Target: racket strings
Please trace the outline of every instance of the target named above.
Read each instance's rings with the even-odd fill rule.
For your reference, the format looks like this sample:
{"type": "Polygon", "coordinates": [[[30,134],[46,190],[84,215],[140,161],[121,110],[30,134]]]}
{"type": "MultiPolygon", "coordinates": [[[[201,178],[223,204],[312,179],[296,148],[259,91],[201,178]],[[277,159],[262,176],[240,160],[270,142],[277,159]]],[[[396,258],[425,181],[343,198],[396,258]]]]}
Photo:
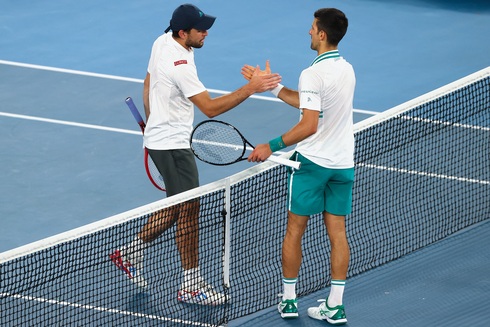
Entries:
{"type": "Polygon", "coordinates": [[[145,162],[145,168],[147,172],[147,174],[152,184],[157,188],[163,191],[166,191],[165,183],[163,177],[159,171],[156,165],[149,154],[147,149],[145,147],[145,154],[144,152],[145,162]]]}
{"type": "Polygon", "coordinates": [[[196,127],[193,133],[191,143],[192,149],[197,157],[202,160],[209,163],[219,165],[232,163],[241,160],[246,148],[244,140],[237,130],[233,126],[223,123],[210,121],[196,127]]]}

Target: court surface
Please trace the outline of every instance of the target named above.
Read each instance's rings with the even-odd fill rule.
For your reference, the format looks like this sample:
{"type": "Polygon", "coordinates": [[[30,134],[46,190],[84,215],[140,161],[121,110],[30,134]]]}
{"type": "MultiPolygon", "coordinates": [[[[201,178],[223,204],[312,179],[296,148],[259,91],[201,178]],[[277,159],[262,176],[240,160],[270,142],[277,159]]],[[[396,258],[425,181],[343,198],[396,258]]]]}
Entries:
{"type": "MultiPolygon", "coordinates": [[[[142,162],[142,138],[124,102],[125,97],[132,96],[141,110],[142,83],[152,42],[168,25],[171,13],[180,1],[110,1],[102,3],[90,0],[79,3],[65,0],[55,2],[39,1],[29,4],[1,0],[0,27],[0,143],[2,180],[0,184],[0,252],[75,228],[160,199],[165,196],[153,187],[146,178],[142,162]]],[[[380,0],[356,1],[329,1],[327,5],[342,9],[350,19],[349,32],[340,45],[340,52],[356,69],[355,121],[362,120],[490,65],[488,36],[490,32],[490,3],[486,1],[401,0],[396,2],[380,0]]],[[[490,258],[488,254],[490,225],[483,223],[396,261],[349,280],[345,299],[350,326],[484,326],[490,315],[483,305],[490,303],[490,258]]],[[[283,84],[295,88],[300,71],[309,65],[314,56],[309,47],[309,31],[313,12],[327,3],[319,0],[304,2],[274,0],[265,2],[241,1],[194,1],[203,11],[218,17],[202,49],[195,50],[199,76],[214,96],[236,89],[244,83],[239,70],[243,64],[262,64],[269,58],[273,69],[283,76],[283,84]]],[[[246,101],[237,108],[217,118],[235,124],[254,144],[265,142],[290,128],[298,119],[297,111],[263,94],[246,101]]],[[[322,323],[306,318],[306,308],[325,296],[327,291],[301,300],[302,319],[282,322],[274,308],[229,324],[237,326],[318,326],[322,323]]],[[[201,184],[212,182],[251,166],[246,162],[227,167],[217,167],[198,162],[201,184]]],[[[206,118],[196,111],[196,123],[206,118]]]]}

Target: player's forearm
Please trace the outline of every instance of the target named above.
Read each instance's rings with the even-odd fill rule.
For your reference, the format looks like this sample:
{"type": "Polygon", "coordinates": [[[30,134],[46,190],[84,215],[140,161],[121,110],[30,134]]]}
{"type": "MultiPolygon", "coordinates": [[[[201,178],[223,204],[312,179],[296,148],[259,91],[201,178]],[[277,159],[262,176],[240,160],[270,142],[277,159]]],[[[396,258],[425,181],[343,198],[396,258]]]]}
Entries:
{"type": "Polygon", "coordinates": [[[226,112],[237,106],[247,99],[250,96],[254,94],[253,90],[252,90],[246,85],[233,92],[215,98],[210,100],[208,105],[202,109],[203,113],[210,118],[217,116],[226,112]]]}
{"type": "Polygon", "coordinates": [[[299,95],[298,91],[293,90],[286,87],[283,87],[280,91],[277,96],[280,99],[284,102],[296,108],[299,108],[300,103],[299,102],[299,95]]]}
{"type": "Polygon", "coordinates": [[[319,112],[311,110],[303,109],[303,118],[292,128],[282,136],[283,141],[287,147],[288,146],[299,143],[310,136],[316,133],[318,128],[319,112]]]}

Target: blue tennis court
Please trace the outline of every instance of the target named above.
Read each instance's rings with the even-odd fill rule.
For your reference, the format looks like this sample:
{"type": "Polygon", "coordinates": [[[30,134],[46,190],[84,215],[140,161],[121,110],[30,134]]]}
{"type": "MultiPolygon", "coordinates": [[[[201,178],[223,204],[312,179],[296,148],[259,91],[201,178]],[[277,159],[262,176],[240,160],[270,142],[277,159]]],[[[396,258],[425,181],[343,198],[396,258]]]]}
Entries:
{"type": "MultiPolygon", "coordinates": [[[[65,1],[32,3],[27,10],[22,3],[3,1],[0,22],[3,36],[0,40],[0,97],[2,101],[0,112],[0,137],[2,178],[0,207],[3,226],[0,232],[0,248],[1,252],[94,222],[160,199],[165,196],[151,185],[146,177],[142,161],[142,137],[123,100],[130,95],[141,108],[142,83],[152,42],[166,27],[172,11],[181,2],[127,1],[100,3],[91,0],[80,3],[65,1]]],[[[340,52],[356,69],[357,83],[354,118],[357,122],[489,66],[490,4],[486,1],[437,1],[407,0],[394,3],[382,0],[332,1],[327,5],[342,9],[351,20],[348,34],[341,44],[340,52]]],[[[490,319],[490,315],[483,305],[490,303],[490,255],[484,250],[490,246],[490,224],[482,222],[404,257],[350,279],[346,289],[345,302],[350,326],[416,326],[435,325],[458,326],[484,326],[490,319]]],[[[239,72],[242,64],[262,64],[269,58],[273,69],[281,74],[285,85],[294,87],[302,69],[309,65],[315,54],[309,49],[309,31],[313,12],[326,4],[318,0],[306,3],[277,1],[261,2],[254,0],[241,3],[221,1],[196,1],[196,5],[218,18],[203,47],[195,52],[200,78],[215,96],[235,89],[245,83],[239,72]]],[[[264,142],[284,132],[297,121],[297,112],[264,94],[248,100],[237,108],[217,118],[235,124],[254,143],[264,142]]],[[[299,320],[282,322],[274,307],[231,322],[229,326],[318,326],[322,323],[306,318],[305,311],[299,320]]],[[[239,172],[252,165],[246,162],[226,167],[215,167],[198,162],[201,184],[206,184],[239,172]]],[[[304,310],[328,293],[324,291],[301,298],[300,310],[304,310]]],[[[196,123],[205,118],[196,112],[196,123]]]]}

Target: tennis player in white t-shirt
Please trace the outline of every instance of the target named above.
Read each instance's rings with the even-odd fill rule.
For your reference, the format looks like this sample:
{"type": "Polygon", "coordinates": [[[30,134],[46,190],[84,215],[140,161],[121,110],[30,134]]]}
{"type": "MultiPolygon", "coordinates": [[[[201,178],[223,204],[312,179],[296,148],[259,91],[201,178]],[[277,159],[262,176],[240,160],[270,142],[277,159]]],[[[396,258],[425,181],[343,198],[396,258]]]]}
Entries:
{"type": "MultiPolygon", "coordinates": [[[[308,315],[313,318],[327,321],[332,324],[345,324],[347,321],[343,304],[343,292],[347,275],[350,252],[345,229],[345,218],[351,212],[354,171],[353,99],[356,80],[353,68],[339,53],[338,44],[347,31],[348,21],[343,12],[333,8],[324,8],[316,11],[310,31],[311,39],[311,49],[317,51],[317,56],[308,68],[304,69],[299,79],[298,92],[280,85],[271,91],[284,102],[300,109],[300,121],[287,132],[266,144],[258,144],[247,160],[257,162],[266,160],[272,153],[291,145],[296,144],[295,152],[292,159],[301,162],[301,169],[292,171],[289,175],[288,184],[288,222],[282,248],[283,296],[278,308],[283,318],[295,318],[299,316],[295,289],[302,258],[301,242],[310,215],[322,213],[331,246],[331,289],[326,301],[319,306],[308,309],[308,315]]],[[[253,67],[245,65],[241,72],[248,80],[253,74],[253,67]]],[[[271,72],[267,62],[265,73],[271,72]]],[[[327,253],[318,253],[323,257],[328,258],[327,253]]]]}
{"type": "MultiPolygon", "coordinates": [[[[198,172],[194,156],[190,148],[189,141],[194,119],[194,106],[198,107],[210,119],[235,107],[253,94],[263,92],[277,86],[281,79],[278,74],[260,74],[257,67],[254,75],[247,84],[231,93],[213,99],[198,78],[197,70],[194,60],[194,48],[201,48],[208,33],[216,18],[205,14],[193,4],[183,4],[174,11],[168,28],[153,44],[146,77],[144,81],[143,100],[147,121],[144,136],[144,144],[163,178],[168,196],[172,196],[199,186],[198,172]]],[[[201,276],[198,264],[198,230],[199,202],[195,200],[172,207],[160,214],[153,214],[132,242],[111,254],[112,261],[138,286],[147,287],[147,283],[142,274],[144,249],[176,222],[176,241],[182,264],[184,279],[177,293],[177,300],[186,303],[213,305],[225,303],[227,299],[204,280],[201,276]]]]}

